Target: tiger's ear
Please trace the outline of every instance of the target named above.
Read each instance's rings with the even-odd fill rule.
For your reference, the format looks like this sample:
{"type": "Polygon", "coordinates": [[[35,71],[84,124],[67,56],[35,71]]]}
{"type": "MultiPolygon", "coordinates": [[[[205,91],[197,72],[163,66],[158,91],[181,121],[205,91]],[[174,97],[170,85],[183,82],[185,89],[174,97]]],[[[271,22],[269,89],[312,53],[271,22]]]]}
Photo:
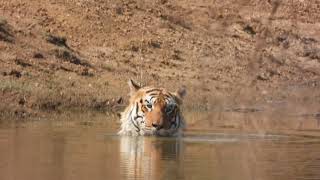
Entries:
{"type": "Polygon", "coordinates": [[[137,91],[142,87],[139,85],[131,79],[129,79],[128,84],[130,88],[130,95],[131,95],[137,91]]]}
{"type": "Polygon", "coordinates": [[[187,91],[186,93],[186,89],[184,86],[180,88],[175,92],[175,94],[178,98],[182,100],[186,95],[187,91]]]}

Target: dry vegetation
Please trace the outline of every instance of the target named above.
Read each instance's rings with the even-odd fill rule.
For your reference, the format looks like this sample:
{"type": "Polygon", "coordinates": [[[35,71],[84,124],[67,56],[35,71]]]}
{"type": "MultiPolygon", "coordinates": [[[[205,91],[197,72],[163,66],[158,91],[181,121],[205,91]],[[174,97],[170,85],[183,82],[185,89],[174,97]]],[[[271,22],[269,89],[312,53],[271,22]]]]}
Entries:
{"type": "Polygon", "coordinates": [[[188,96],[186,100],[186,107],[201,110],[243,112],[269,111],[319,117],[320,94],[319,90],[320,76],[320,2],[316,0],[305,1],[301,0],[244,0],[240,1],[234,0],[221,1],[211,0],[184,0],[180,1],[166,0],[149,1],[139,0],[12,0],[0,2],[0,112],[11,113],[21,116],[40,113],[48,110],[61,111],[72,108],[97,109],[102,110],[119,109],[127,98],[127,79],[132,78],[144,84],[160,85],[173,90],[183,85],[188,88],[188,96]]]}

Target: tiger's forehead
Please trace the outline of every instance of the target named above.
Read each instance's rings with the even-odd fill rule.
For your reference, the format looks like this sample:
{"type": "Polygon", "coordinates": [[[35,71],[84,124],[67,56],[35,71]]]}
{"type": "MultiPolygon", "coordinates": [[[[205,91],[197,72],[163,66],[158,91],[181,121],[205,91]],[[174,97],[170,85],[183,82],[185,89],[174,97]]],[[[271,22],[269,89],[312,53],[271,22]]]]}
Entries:
{"type": "Polygon", "coordinates": [[[163,88],[149,87],[143,87],[145,88],[141,88],[137,93],[138,96],[135,98],[139,99],[143,99],[142,100],[147,102],[152,103],[161,96],[164,98],[167,104],[176,104],[175,99],[172,93],[163,88]]]}
{"type": "Polygon", "coordinates": [[[150,87],[144,87],[139,90],[139,91],[143,93],[145,96],[149,95],[154,96],[161,94],[159,93],[166,95],[170,95],[171,93],[165,89],[164,88],[150,87]]]}

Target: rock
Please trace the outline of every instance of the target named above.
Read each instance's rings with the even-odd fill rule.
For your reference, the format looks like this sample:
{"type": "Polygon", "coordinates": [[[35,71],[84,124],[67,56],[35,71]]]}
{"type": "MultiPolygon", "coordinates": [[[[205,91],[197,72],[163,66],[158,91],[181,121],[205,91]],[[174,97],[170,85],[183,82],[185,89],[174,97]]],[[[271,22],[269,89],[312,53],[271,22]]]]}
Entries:
{"type": "Polygon", "coordinates": [[[262,80],[265,81],[270,79],[270,77],[265,73],[260,73],[257,77],[258,80],[262,80]]]}
{"type": "Polygon", "coordinates": [[[247,33],[253,35],[257,34],[256,33],[253,28],[249,25],[247,25],[242,29],[247,33]]]}
{"type": "Polygon", "coordinates": [[[94,73],[89,70],[88,68],[84,68],[81,73],[82,76],[86,76],[90,77],[94,76],[94,73]]]}
{"type": "Polygon", "coordinates": [[[66,38],[65,37],[61,37],[52,35],[48,34],[50,35],[47,35],[46,40],[50,43],[55,45],[69,48],[66,42],[67,42],[66,38]]]}
{"type": "Polygon", "coordinates": [[[13,43],[14,41],[14,36],[11,34],[9,26],[6,20],[0,19],[0,41],[4,41],[6,42],[13,43]]]}
{"type": "Polygon", "coordinates": [[[23,75],[20,74],[22,73],[16,70],[11,70],[8,75],[14,76],[18,78],[19,78],[23,75]]]}
{"type": "Polygon", "coordinates": [[[90,67],[92,66],[88,63],[82,60],[75,55],[69,51],[63,48],[55,49],[53,52],[54,55],[58,58],[63,60],[74,64],[79,65],[90,67]]]}
{"type": "Polygon", "coordinates": [[[45,57],[40,53],[34,53],[33,58],[42,59],[45,57]]]}
{"type": "Polygon", "coordinates": [[[24,67],[28,67],[33,66],[29,63],[28,63],[21,59],[16,59],[15,62],[16,64],[21,66],[24,67]]]}

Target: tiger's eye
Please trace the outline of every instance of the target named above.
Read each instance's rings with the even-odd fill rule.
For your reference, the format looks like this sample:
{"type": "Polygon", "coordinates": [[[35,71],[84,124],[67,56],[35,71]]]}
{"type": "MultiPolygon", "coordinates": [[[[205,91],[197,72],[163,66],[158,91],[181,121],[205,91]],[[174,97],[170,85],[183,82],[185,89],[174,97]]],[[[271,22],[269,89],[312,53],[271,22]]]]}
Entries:
{"type": "Polygon", "coordinates": [[[147,106],[150,110],[152,108],[152,104],[147,104],[147,106]]]}
{"type": "Polygon", "coordinates": [[[174,105],[170,105],[166,107],[166,111],[167,113],[171,113],[174,109],[175,106],[174,105]]]}

